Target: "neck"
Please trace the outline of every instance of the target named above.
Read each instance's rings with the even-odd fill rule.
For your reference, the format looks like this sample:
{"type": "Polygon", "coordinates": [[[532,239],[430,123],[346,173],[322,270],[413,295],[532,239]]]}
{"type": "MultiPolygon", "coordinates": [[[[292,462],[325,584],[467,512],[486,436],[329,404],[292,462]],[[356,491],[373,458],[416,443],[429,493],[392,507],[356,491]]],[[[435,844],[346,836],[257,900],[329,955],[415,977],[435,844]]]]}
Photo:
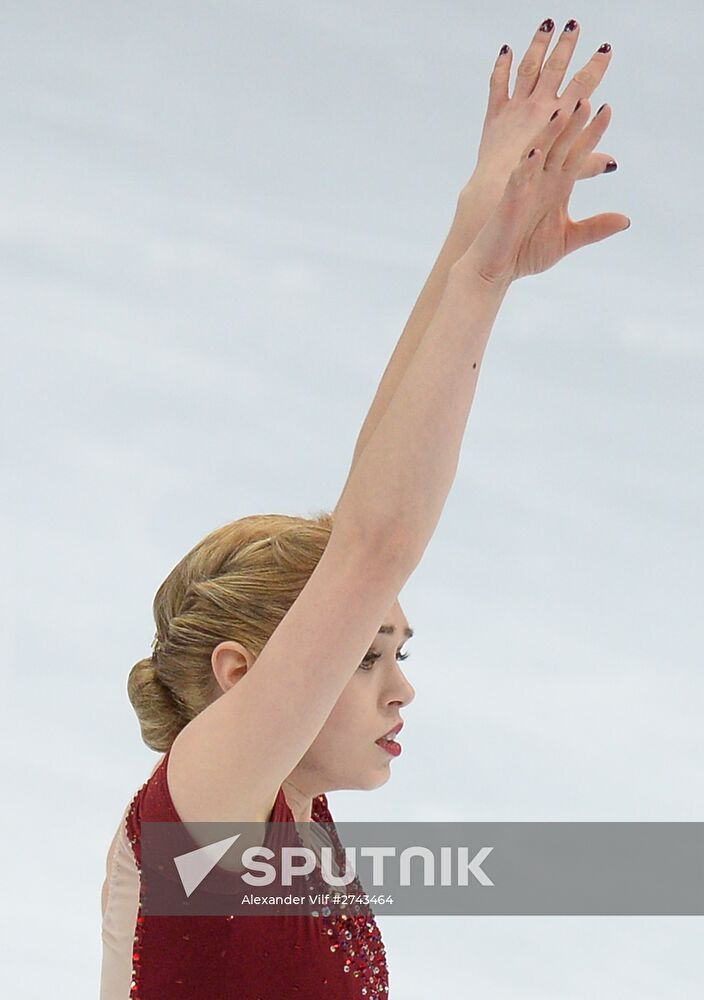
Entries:
{"type": "Polygon", "coordinates": [[[301,822],[311,822],[313,796],[307,794],[288,779],[283,784],[283,788],[286,799],[293,816],[296,823],[301,822]]]}

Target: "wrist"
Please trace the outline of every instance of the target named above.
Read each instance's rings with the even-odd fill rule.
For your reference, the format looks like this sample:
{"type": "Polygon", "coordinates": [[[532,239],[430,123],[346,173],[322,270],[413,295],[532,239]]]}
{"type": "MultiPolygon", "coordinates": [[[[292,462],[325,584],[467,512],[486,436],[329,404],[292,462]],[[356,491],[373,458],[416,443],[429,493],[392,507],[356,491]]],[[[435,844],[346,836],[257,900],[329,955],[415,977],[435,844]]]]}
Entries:
{"type": "Polygon", "coordinates": [[[472,253],[472,247],[458,260],[452,268],[448,281],[453,287],[461,290],[460,294],[469,290],[484,292],[490,297],[496,297],[498,301],[502,300],[513,281],[513,276],[508,274],[488,274],[482,267],[481,261],[472,253]]]}
{"type": "Polygon", "coordinates": [[[468,248],[502,198],[506,185],[501,177],[476,171],[461,190],[457,200],[454,225],[458,233],[462,234],[468,248]]]}
{"type": "Polygon", "coordinates": [[[510,175],[506,176],[502,170],[497,169],[491,170],[477,167],[459,193],[458,203],[470,203],[478,197],[500,197],[503,192],[510,175]]]}

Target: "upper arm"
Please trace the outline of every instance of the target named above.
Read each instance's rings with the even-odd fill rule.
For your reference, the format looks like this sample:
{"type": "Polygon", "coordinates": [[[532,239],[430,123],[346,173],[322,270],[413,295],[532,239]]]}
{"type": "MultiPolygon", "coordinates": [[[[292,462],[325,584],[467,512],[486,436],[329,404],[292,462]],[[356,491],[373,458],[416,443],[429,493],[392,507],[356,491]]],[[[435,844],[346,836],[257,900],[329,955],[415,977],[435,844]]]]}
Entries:
{"type": "MultiPolygon", "coordinates": [[[[127,814],[130,807],[129,804],[123,813],[119,824],[109,848],[106,861],[106,870],[105,879],[102,886],[101,897],[101,905],[102,915],[104,919],[109,899],[110,882],[114,858],[118,845],[119,838],[124,835],[124,826],[127,814]]],[[[163,759],[163,757],[153,766],[150,776],[153,775],[163,759]]]]}
{"type": "Polygon", "coordinates": [[[347,543],[336,527],[316,567],[297,598],[270,637],[252,667],[237,683],[203,710],[178,734],[170,753],[168,765],[169,791],[182,822],[243,820],[264,821],[269,816],[279,788],[314,741],[343,690],[363,658],[408,575],[395,560],[389,547],[361,546],[347,543]]]}
{"type": "Polygon", "coordinates": [[[107,907],[109,892],[109,884],[110,876],[114,855],[116,850],[119,833],[119,828],[114,836],[107,855],[106,864],[106,874],[101,893],[101,905],[102,915],[104,918],[107,907]]]}

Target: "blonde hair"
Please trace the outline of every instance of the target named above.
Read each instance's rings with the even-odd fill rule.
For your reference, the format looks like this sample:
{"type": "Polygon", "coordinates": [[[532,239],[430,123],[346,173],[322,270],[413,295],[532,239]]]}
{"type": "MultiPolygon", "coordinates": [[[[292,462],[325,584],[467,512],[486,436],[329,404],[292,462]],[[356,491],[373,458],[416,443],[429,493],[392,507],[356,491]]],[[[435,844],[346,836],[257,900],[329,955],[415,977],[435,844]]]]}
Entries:
{"type": "Polygon", "coordinates": [[[157,590],[153,604],[156,631],[153,656],[137,661],[130,671],[127,684],[128,697],[138,717],[143,741],[153,750],[167,752],[179,731],[221,693],[211,665],[211,652],[221,641],[236,640],[257,656],[300,593],[322,555],[332,531],[332,513],[320,511],[310,518],[276,514],[250,515],[224,525],[208,534],[180,560],[157,590]]]}

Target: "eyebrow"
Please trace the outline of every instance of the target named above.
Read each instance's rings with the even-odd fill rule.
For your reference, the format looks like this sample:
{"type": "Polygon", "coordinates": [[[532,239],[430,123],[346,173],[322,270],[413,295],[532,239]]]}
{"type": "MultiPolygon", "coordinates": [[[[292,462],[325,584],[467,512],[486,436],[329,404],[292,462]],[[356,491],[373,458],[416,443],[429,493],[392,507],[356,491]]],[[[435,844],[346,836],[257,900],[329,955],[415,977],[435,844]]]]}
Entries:
{"type": "MultiPolygon", "coordinates": [[[[378,631],[379,634],[394,634],[396,630],[394,625],[388,624],[383,624],[378,631]]],[[[404,631],[405,636],[409,638],[414,635],[414,630],[408,626],[404,631]]]]}

